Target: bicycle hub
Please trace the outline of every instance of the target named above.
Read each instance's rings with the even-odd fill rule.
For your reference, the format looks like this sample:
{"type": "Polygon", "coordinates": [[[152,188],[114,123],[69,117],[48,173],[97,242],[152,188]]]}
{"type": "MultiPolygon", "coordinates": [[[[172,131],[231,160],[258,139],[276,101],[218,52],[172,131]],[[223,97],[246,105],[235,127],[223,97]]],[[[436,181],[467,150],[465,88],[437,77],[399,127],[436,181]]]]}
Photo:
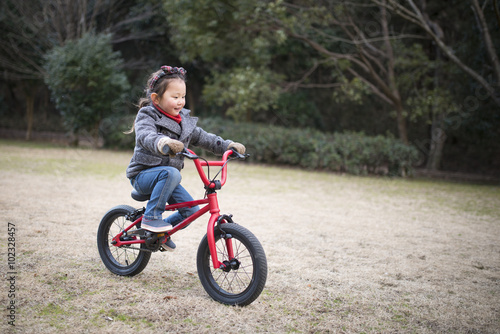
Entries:
{"type": "Polygon", "coordinates": [[[238,270],[240,266],[241,262],[236,259],[232,259],[231,261],[226,261],[228,260],[223,261],[221,268],[224,272],[229,272],[232,270],[238,270]]]}

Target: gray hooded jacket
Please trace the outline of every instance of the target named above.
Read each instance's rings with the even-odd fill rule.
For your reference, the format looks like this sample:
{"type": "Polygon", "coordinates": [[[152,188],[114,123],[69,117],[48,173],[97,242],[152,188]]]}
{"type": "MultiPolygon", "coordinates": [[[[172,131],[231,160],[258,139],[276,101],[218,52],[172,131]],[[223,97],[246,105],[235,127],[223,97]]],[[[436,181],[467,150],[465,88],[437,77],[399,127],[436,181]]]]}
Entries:
{"type": "Polygon", "coordinates": [[[140,109],[136,118],[135,123],[136,142],[133,156],[127,169],[126,174],[128,178],[133,178],[143,170],[158,166],[171,166],[181,170],[184,166],[184,156],[179,156],[171,157],[168,155],[163,155],[158,149],[157,145],[159,140],[165,136],[182,142],[186,148],[191,144],[209,151],[220,156],[226,151],[228,146],[232,141],[223,139],[215,134],[208,133],[196,125],[199,118],[189,116],[190,110],[186,109],[182,109],[180,113],[182,120],[180,124],[161,113],[152,106],[147,106],[140,109]]]}

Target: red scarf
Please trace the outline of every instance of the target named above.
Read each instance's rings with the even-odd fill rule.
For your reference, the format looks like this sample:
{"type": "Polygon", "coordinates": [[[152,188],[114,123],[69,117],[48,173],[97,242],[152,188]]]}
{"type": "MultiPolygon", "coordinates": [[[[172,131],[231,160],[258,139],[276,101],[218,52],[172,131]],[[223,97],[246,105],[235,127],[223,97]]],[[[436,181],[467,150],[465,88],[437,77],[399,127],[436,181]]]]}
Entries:
{"type": "Polygon", "coordinates": [[[178,116],[173,116],[169,114],[166,112],[156,104],[153,102],[152,102],[154,107],[160,112],[173,120],[179,124],[180,124],[182,119],[180,114],[176,115],[178,116]]]}

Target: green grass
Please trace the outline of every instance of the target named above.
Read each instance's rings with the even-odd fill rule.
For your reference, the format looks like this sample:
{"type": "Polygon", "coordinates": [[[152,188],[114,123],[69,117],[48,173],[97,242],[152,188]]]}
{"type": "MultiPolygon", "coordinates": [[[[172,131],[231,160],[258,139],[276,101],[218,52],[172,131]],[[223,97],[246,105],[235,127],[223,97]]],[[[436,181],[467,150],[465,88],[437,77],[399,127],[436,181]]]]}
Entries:
{"type": "Polygon", "coordinates": [[[40,309],[38,316],[46,320],[50,326],[58,330],[63,330],[67,329],[69,325],[67,321],[64,320],[71,315],[70,311],[65,309],[61,306],[57,304],[51,302],[40,309]]]}
{"type": "Polygon", "coordinates": [[[57,144],[45,142],[29,141],[16,140],[4,139],[0,139],[0,147],[5,146],[14,146],[24,148],[34,148],[38,149],[42,148],[45,149],[47,148],[52,149],[67,148],[67,145],[57,144]]]}
{"type": "Polygon", "coordinates": [[[109,177],[123,175],[129,159],[132,153],[126,152],[117,152],[102,150],[95,150],[80,148],[74,148],[38,143],[0,140],[0,170],[4,170],[17,171],[25,173],[46,174],[56,174],[69,175],[73,174],[109,177]]]}

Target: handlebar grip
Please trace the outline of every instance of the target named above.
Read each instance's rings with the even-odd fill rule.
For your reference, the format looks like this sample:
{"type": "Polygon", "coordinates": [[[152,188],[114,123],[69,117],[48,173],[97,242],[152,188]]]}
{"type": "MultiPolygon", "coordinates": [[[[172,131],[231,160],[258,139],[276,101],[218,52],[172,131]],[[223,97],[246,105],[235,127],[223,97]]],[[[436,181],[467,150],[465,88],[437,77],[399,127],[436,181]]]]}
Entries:
{"type": "Polygon", "coordinates": [[[185,148],[180,152],[179,151],[178,155],[182,155],[189,159],[194,160],[199,158],[196,154],[192,153],[185,148]]]}
{"type": "Polygon", "coordinates": [[[230,155],[233,157],[233,156],[237,158],[238,159],[244,160],[245,159],[251,155],[247,154],[241,154],[238,152],[233,148],[232,149],[230,149],[234,152],[230,155]]]}

